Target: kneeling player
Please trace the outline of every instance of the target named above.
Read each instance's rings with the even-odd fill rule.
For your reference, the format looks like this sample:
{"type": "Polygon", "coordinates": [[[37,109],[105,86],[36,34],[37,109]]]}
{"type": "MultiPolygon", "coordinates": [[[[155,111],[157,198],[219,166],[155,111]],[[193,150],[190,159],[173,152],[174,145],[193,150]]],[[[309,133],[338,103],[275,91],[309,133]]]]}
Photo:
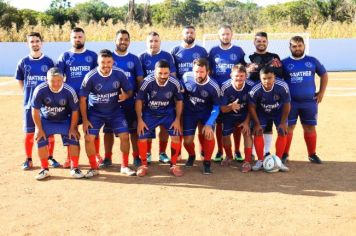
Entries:
{"type": "Polygon", "coordinates": [[[139,136],[138,146],[142,164],[137,171],[137,175],[142,177],[146,175],[148,170],[147,163],[147,139],[153,136],[156,127],[162,125],[167,129],[171,139],[171,155],[170,172],[175,176],[183,176],[183,171],[176,164],[179,152],[181,146],[180,141],[181,128],[180,121],[182,110],[182,98],[181,87],[179,81],[170,75],[169,64],[166,60],[159,60],[155,65],[155,72],[147,77],[145,79],[140,88],[136,98],[136,110],[138,121],[137,131],[139,136]]]}
{"type": "MultiPolygon", "coordinates": [[[[258,159],[258,160],[252,168],[255,171],[262,169],[264,156],[264,146],[263,131],[269,121],[273,121],[277,127],[278,135],[276,142],[276,155],[280,158],[282,158],[287,140],[288,116],[290,109],[291,98],[288,86],[285,82],[276,78],[272,68],[268,67],[265,67],[260,70],[260,77],[261,83],[259,83],[252,88],[250,92],[249,109],[250,115],[254,122],[254,127],[253,131],[254,135],[254,143],[258,159]]],[[[289,168],[282,163],[279,171],[289,171],[289,168]]]]}
{"type": "Polygon", "coordinates": [[[189,155],[189,157],[185,165],[189,167],[193,166],[195,159],[194,134],[198,125],[202,125],[201,134],[203,137],[202,151],[204,152],[203,170],[203,174],[211,174],[211,157],[215,146],[214,133],[214,127],[215,121],[220,111],[220,89],[218,84],[208,76],[209,68],[209,62],[204,58],[200,58],[193,61],[193,72],[187,72],[183,75],[184,95],[183,127],[184,145],[189,155]]]}
{"type": "Polygon", "coordinates": [[[221,111],[223,114],[223,141],[226,157],[221,163],[223,166],[227,166],[232,162],[233,157],[230,137],[234,129],[241,128],[244,137],[245,157],[242,167],[242,172],[247,172],[251,171],[252,142],[250,131],[250,117],[248,113],[248,104],[249,94],[254,82],[246,80],[247,74],[246,69],[241,63],[233,67],[231,71],[231,79],[222,84],[222,102],[221,111]]]}
{"type": "Polygon", "coordinates": [[[48,147],[48,136],[56,134],[62,134],[62,139],[64,144],[69,145],[70,152],[70,156],[72,163],[71,175],[76,178],[83,178],[84,176],[78,167],[79,151],[79,138],[80,136],[77,129],[79,104],[77,96],[73,88],[63,82],[63,77],[58,68],[54,67],[49,70],[47,74],[47,78],[48,82],[42,84],[36,87],[32,101],[32,114],[36,127],[35,138],[37,142],[38,150],[38,154],[41,160],[41,165],[42,169],[36,177],[37,180],[41,180],[50,176],[48,166],[48,147]]]}

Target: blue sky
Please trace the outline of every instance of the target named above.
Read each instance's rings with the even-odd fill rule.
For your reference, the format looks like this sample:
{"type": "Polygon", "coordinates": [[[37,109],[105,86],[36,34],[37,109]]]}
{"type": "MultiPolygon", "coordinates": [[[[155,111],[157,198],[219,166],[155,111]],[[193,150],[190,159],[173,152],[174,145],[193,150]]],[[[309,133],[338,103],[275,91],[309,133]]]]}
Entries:
{"type": "MultiPolygon", "coordinates": [[[[39,0],[35,1],[29,0],[7,0],[11,5],[19,9],[23,9],[26,8],[35,10],[40,11],[44,11],[48,9],[50,4],[51,0],[39,0]]],[[[270,4],[274,4],[288,2],[292,0],[255,0],[249,2],[254,2],[261,6],[265,6],[270,4]]],[[[102,0],[105,2],[109,5],[112,6],[121,6],[127,4],[128,0],[102,0]]],[[[88,0],[70,0],[70,1],[74,6],[77,2],[78,3],[86,2],[88,0]]],[[[153,4],[158,2],[162,2],[162,0],[150,0],[151,4],[153,4]]],[[[137,0],[134,2],[139,3],[144,3],[147,1],[145,0],[137,0]]],[[[246,0],[241,0],[241,2],[246,2],[246,0]]]]}

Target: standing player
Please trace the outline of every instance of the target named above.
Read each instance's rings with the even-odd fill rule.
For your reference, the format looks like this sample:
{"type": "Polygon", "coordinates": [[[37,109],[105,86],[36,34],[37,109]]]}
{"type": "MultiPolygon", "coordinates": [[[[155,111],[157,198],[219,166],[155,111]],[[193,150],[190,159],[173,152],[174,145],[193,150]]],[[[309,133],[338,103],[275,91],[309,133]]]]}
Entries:
{"type": "Polygon", "coordinates": [[[63,76],[58,67],[53,67],[47,71],[47,81],[36,87],[32,100],[32,113],[36,128],[35,138],[37,142],[38,152],[41,162],[41,170],[36,177],[37,180],[41,180],[50,176],[48,166],[48,148],[48,136],[61,133],[63,144],[69,145],[69,152],[72,163],[71,175],[75,178],[82,178],[85,176],[78,167],[79,155],[79,141],[80,135],[77,129],[79,111],[79,103],[77,95],[73,88],[63,82],[63,76]]]}
{"type": "MultiPolygon", "coordinates": [[[[73,88],[79,97],[79,93],[82,82],[86,74],[97,66],[97,55],[96,53],[85,48],[85,33],[83,29],[78,27],[76,27],[71,30],[70,37],[72,48],[61,55],[60,56],[57,63],[57,67],[62,71],[66,78],[65,82],[73,88]]],[[[98,135],[95,140],[96,156],[97,161],[100,162],[101,158],[99,154],[100,139],[98,135]]],[[[68,159],[64,162],[63,167],[68,169],[70,166],[70,160],[68,155],[68,159]]]]}
{"type": "Polygon", "coordinates": [[[200,58],[193,61],[193,72],[188,72],[183,75],[184,95],[183,127],[184,145],[189,155],[189,157],[186,163],[186,167],[192,167],[195,160],[195,154],[194,137],[196,129],[199,123],[202,127],[201,134],[203,137],[203,150],[204,154],[203,169],[203,174],[211,174],[211,157],[215,146],[214,131],[215,121],[219,114],[220,110],[220,90],[219,85],[208,76],[209,68],[208,60],[204,58],[200,58]]]}
{"type": "Polygon", "coordinates": [[[232,67],[231,72],[231,79],[222,84],[222,102],[221,106],[223,125],[223,141],[226,157],[221,164],[225,166],[229,165],[233,158],[230,136],[237,127],[241,128],[241,130],[244,136],[244,152],[245,156],[241,171],[245,173],[251,171],[252,140],[250,132],[250,118],[248,111],[249,92],[253,86],[253,82],[249,80],[246,80],[247,76],[246,68],[241,63],[232,67]]]}
{"type": "MultiPolygon", "coordinates": [[[[161,42],[160,37],[158,33],[153,31],[148,34],[146,42],[147,44],[147,52],[142,53],[139,57],[140,61],[141,61],[145,77],[154,72],[156,62],[160,60],[166,60],[170,65],[170,74],[175,77],[176,75],[176,70],[173,58],[171,54],[161,49],[161,42]]],[[[168,133],[163,126],[160,126],[159,141],[159,161],[165,163],[169,163],[169,158],[165,152],[168,142],[168,137],[169,137],[168,133]]],[[[152,140],[148,140],[148,160],[152,159],[151,158],[151,150],[152,140]]]]}
{"type": "MultiPolygon", "coordinates": [[[[267,33],[263,32],[257,32],[254,39],[255,52],[249,56],[251,63],[247,68],[249,75],[249,79],[256,83],[260,81],[259,75],[259,71],[263,68],[261,67],[267,66],[272,67],[276,76],[279,78],[283,78],[283,71],[282,64],[278,55],[274,53],[267,52],[268,42],[268,37],[267,33]]],[[[270,154],[270,150],[272,143],[273,139],[272,130],[273,122],[269,122],[264,130],[264,139],[265,143],[264,148],[264,155],[266,156],[270,154]]]]}
{"type": "Polygon", "coordinates": [[[148,171],[147,162],[147,138],[151,137],[156,127],[162,125],[167,129],[169,134],[171,137],[171,155],[170,172],[175,176],[183,176],[183,171],[176,164],[181,146],[179,134],[181,136],[181,126],[180,122],[181,118],[183,102],[182,101],[183,97],[181,91],[181,87],[179,81],[170,75],[169,64],[166,60],[159,60],[155,66],[155,73],[146,77],[139,90],[136,101],[136,110],[138,122],[137,130],[139,137],[138,145],[142,164],[137,171],[137,175],[142,177],[146,175],[148,171]]]}
{"type": "MultiPolygon", "coordinates": [[[[275,122],[278,132],[278,136],[276,142],[276,155],[281,159],[286,146],[287,138],[286,136],[288,127],[288,116],[290,109],[290,102],[291,100],[288,86],[284,81],[276,79],[273,69],[270,67],[263,67],[260,71],[260,77],[261,83],[256,84],[249,93],[250,97],[249,104],[249,112],[254,124],[253,132],[254,134],[254,143],[258,159],[254,166],[253,165],[252,170],[257,171],[263,169],[264,151],[264,146],[263,131],[269,121],[275,122]]],[[[279,171],[289,171],[289,168],[282,163],[279,171]]]]}
{"type": "MultiPolygon", "coordinates": [[[[124,72],[128,79],[133,89],[133,96],[121,103],[126,119],[128,122],[129,131],[132,147],[133,152],[132,153],[135,163],[139,160],[139,156],[137,144],[137,121],[136,114],[134,109],[135,103],[135,98],[138,88],[141,83],[143,79],[143,72],[141,63],[138,57],[133,54],[128,52],[128,48],[130,44],[130,36],[129,32],[123,29],[121,29],[116,33],[116,37],[115,41],[116,45],[116,49],[113,53],[114,65],[119,68],[124,72]]],[[[111,159],[112,153],[112,149],[114,141],[111,127],[104,126],[104,133],[105,157],[103,162],[99,167],[107,167],[112,165],[112,161],[111,159]]]]}
{"type": "MultiPolygon", "coordinates": [[[[218,83],[220,87],[225,81],[230,80],[231,69],[234,65],[239,64],[246,65],[244,58],[245,54],[241,47],[236,46],[232,45],[232,41],[233,33],[231,27],[227,25],[222,25],[218,32],[220,43],[220,45],[212,48],[209,53],[209,61],[211,69],[211,75],[218,83]]],[[[218,151],[215,157],[214,156],[214,161],[218,162],[222,161],[223,157],[222,127],[222,121],[221,116],[217,119],[216,135],[218,147],[218,151]]],[[[241,133],[241,129],[239,128],[234,131],[235,147],[235,157],[238,161],[242,161],[243,159],[239,150],[240,141],[241,133]]]]}
{"type": "MultiPolygon", "coordinates": [[[[41,50],[42,46],[42,38],[39,32],[30,32],[26,37],[28,46],[30,50],[30,54],[19,61],[17,67],[15,77],[24,93],[24,132],[26,133],[25,138],[25,145],[26,159],[22,166],[23,170],[28,170],[32,168],[32,151],[34,140],[35,125],[31,113],[31,101],[33,94],[35,88],[40,84],[46,80],[46,74],[48,70],[54,66],[53,60],[44,55],[41,50]]],[[[53,137],[50,137],[50,156],[48,157],[51,161],[53,167],[58,167],[61,165],[52,157],[53,153],[54,141],[53,137]]]]}
{"type": "Polygon", "coordinates": [[[98,167],[95,157],[95,149],[94,140],[102,126],[106,125],[112,129],[114,134],[120,138],[120,148],[122,155],[121,173],[131,176],[136,174],[128,166],[128,158],[130,145],[128,131],[128,125],[124,113],[120,103],[132,96],[132,87],[123,71],[119,68],[113,67],[114,61],[110,50],[104,49],[99,52],[98,61],[98,67],[89,72],[84,79],[80,91],[80,109],[82,116],[85,139],[86,150],[91,168],[85,176],[89,178],[99,174],[98,167]]]}
{"type": "Polygon", "coordinates": [[[300,118],[304,132],[304,137],[307,147],[309,160],[313,163],[321,164],[322,162],[316,154],[316,146],[317,136],[316,132],[318,105],[322,100],[324,96],[328,81],[328,75],[324,66],[315,58],[304,54],[305,50],[305,46],[303,38],[299,36],[293,36],[290,41],[290,45],[291,57],[282,60],[283,67],[285,74],[285,80],[288,84],[291,92],[291,97],[292,101],[291,106],[291,111],[288,120],[289,127],[288,128],[287,144],[283,159],[284,164],[287,160],[290,147],[292,141],[293,133],[298,117],[300,118]],[[319,91],[316,93],[315,77],[316,73],[320,78],[320,84],[319,91]]]}

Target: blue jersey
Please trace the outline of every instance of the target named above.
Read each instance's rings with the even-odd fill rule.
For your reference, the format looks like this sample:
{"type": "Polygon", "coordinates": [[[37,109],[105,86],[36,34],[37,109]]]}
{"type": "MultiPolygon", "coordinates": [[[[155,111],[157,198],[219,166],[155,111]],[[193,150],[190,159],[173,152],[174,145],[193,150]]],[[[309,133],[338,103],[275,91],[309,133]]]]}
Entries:
{"type": "Polygon", "coordinates": [[[47,71],[54,66],[52,59],[44,55],[39,58],[35,59],[30,56],[28,56],[20,60],[17,66],[15,77],[15,79],[23,81],[24,85],[23,91],[24,93],[24,105],[25,109],[31,109],[31,101],[35,87],[46,80],[47,71]]]}
{"type": "Polygon", "coordinates": [[[160,116],[171,115],[175,113],[175,101],[184,100],[181,91],[181,86],[178,80],[174,77],[170,76],[164,85],[159,85],[156,80],[154,75],[152,74],[145,78],[140,88],[136,99],[143,100],[144,104],[143,112],[147,112],[154,116],[160,116]]]}
{"type": "Polygon", "coordinates": [[[170,72],[172,73],[176,72],[175,63],[174,65],[174,60],[171,54],[165,51],[161,50],[156,54],[154,54],[154,55],[148,52],[145,52],[140,55],[139,58],[141,62],[144,74],[144,75],[146,78],[149,74],[154,73],[155,67],[156,62],[157,62],[160,60],[165,60],[169,63],[170,67],[170,72]]]}
{"type": "Polygon", "coordinates": [[[229,80],[224,83],[223,84],[221,88],[222,97],[221,101],[221,105],[225,106],[236,101],[240,105],[240,109],[237,112],[231,111],[227,113],[223,113],[224,116],[235,116],[237,117],[242,116],[246,116],[248,112],[249,93],[254,84],[251,80],[246,80],[242,88],[241,89],[237,89],[234,84],[232,80],[229,80]]]}
{"type": "Polygon", "coordinates": [[[314,100],[316,90],[315,79],[315,74],[318,74],[320,76],[325,75],[326,71],[325,67],[315,58],[310,56],[305,56],[298,60],[294,59],[291,57],[282,60],[282,62],[284,73],[284,78],[288,85],[290,90],[292,100],[297,102],[312,101],[314,100]]]}
{"type": "Polygon", "coordinates": [[[95,52],[85,49],[83,52],[79,53],[74,52],[70,50],[63,53],[59,58],[57,63],[57,67],[62,71],[66,78],[65,82],[71,86],[78,94],[83,80],[86,74],[97,66],[97,55],[95,52]]]}
{"type": "Polygon", "coordinates": [[[244,52],[240,47],[232,45],[230,48],[226,49],[221,48],[221,46],[217,46],[212,48],[209,53],[209,61],[211,72],[212,77],[218,82],[220,86],[226,81],[230,79],[231,69],[234,65],[241,63],[245,65],[246,64],[244,60],[245,53],[244,52]]]}
{"type": "Polygon", "coordinates": [[[218,84],[208,76],[207,80],[202,85],[196,82],[193,72],[188,72],[184,74],[182,82],[184,87],[184,114],[195,114],[199,113],[210,114],[214,106],[220,106],[220,89],[218,84]]]}
{"type": "Polygon", "coordinates": [[[276,79],[274,85],[270,91],[265,90],[261,83],[256,84],[249,93],[250,97],[249,103],[256,105],[256,111],[259,113],[263,113],[270,116],[280,115],[284,104],[290,103],[291,99],[289,89],[287,83],[281,80],[276,79]]]}
{"type": "Polygon", "coordinates": [[[65,121],[69,119],[73,111],[79,111],[79,103],[77,95],[74,89],[68,85],[64,83],[62,88],[57,92],[52,92],[49,87],[48,82],[40,84],[42,85],[37,86],[34,92],[32,100],[32,107],[40,110],[40,114],[41,118],[51,121],[65,121]]]}
{"type": "Polygon", "coordinates": [[[82,84],[79,95],[84,97],[88,97],[88,111],[94,113],[99,116],[106,117],[111,117],[118,113],[120,114],[122,113],[120,103],[118,102],[121,89],[122,88],[125,92],[132,91],[132,87],[127,78],[125,74],[121,69],[115,67],[114,66],[109,76],[103,76],[100,72],[97,67],[88,73],[85,77],[82,84]]]}
{"type": "Polygon", "coordinates": [[[172,49],[171,52],[175,62],[177,73],[177,77],[180,81],[183,77],[184,72],[188,72],[192,71],[193,65],[193,60],[199,58],[206,58],[207,60],[208,56],[207,51],[203,47],[194,44],[191,48],[186,48],[182,46],[177,46],[172,49]]]}

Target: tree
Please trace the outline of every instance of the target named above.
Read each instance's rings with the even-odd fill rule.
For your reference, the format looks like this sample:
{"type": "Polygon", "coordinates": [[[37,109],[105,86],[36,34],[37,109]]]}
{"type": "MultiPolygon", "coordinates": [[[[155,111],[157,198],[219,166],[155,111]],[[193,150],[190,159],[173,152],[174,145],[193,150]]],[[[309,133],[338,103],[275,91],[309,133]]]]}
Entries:
{"type": "Polygon", "coordinates": [[[86,2],[85,3],[77,4],[74,9],[75,9],[78,15],[80,20],[87,22],[89,22],[92,20],[96,22],[99,22],[102,18],[105,22],[106,21],[112,17],[109,13],[109,5],[104,2],[100,0],[90,0],[86,2]]]}
{"type": "Polygon", "coordinates": [[[50,5],[50,9],[46,11],[46,14],[50,15],[52,19],[52,24],[56,24],[61,26],[65,24],[68,20],[73,28],[76,22],[78,22],[79,18],[76,12],[72,9],[71,8],[71,2],[68,0],[52,0],[51,4],[50,5]]]}

